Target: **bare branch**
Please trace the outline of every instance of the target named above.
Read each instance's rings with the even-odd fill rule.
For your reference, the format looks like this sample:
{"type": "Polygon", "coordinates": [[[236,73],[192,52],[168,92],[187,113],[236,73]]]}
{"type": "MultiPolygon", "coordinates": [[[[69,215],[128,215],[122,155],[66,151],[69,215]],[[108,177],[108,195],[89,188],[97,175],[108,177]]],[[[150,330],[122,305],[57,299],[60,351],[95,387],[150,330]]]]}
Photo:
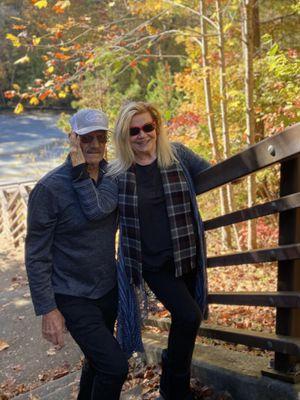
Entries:
{"type": "Polygon", "coordinates": [[[298,14],[295,12],[293,13],[288,14],[280,16],[278,16],[267,20],[261,21],[260,20],[260,24],[266,24],[274,22],[281,20],[282,23],[283,19],[289,18],[293,16],[295,16],[298,14]]]}
{"type": "MultiPolygon", "coordinates": [[[[201,13],[185,5],[178,3],[175,2],[170,0],[164,0],[164,2],[174,6],[182,8],[189,11],[190,12],[198,16],[199,17],[201,17],[201,13]]],[[[203,16],[203,18],[217,30],[218,28],[217,24],[212,20],[207,17],[208,16],[203,16]]]]}

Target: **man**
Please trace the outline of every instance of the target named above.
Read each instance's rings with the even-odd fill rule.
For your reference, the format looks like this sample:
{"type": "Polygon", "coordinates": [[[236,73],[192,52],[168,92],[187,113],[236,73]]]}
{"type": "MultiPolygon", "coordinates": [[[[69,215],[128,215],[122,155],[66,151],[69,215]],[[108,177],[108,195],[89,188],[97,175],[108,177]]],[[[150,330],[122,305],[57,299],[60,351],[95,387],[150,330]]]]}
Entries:
{"type": "Polygon", "coordinates": [[[101,111],[89,109],[82,109],[70,118],[71,130],[76,134],[86,166],[72,167],[70,154],[64,164],[53,170],[40,180],[30,194],[28,208],[28,230],[26,240],[26,266],[32,298],[36,314],[42,316],[42,333],[44,338],[56,345],[64,346],[65,325],[85,355],[85,362],[81,377],[78,400],[118,400],[128,370],[127,361],[113,335],[113,331],[117,313],[118,299],[116,276],[115,253],[116,213],[108,208],[100,221],[89,221],[82,212],[72,185],[80,185],[84,174],[92,178],[95,186],[100,185],[107,163],[103,158],[107,141],[108,127],[108,117],[101,111]]]}

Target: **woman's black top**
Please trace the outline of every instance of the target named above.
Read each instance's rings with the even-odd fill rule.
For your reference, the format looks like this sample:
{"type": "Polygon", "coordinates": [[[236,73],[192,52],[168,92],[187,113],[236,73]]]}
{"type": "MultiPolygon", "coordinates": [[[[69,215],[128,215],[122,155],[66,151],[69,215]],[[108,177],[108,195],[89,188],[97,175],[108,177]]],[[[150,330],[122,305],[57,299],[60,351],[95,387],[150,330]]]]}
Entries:
{"type": "Polygon", "coordinates": [[[136,164],[136,176],[138,203],[138,207],[140,227],[142,255],[143,269],[152,271],[159,270],[165,263],[173,258],[173,253],[170,226],[167,212],[166,203],[160,171],[157,164],[157,159],[153,163],[143,166],[136,164]]]}

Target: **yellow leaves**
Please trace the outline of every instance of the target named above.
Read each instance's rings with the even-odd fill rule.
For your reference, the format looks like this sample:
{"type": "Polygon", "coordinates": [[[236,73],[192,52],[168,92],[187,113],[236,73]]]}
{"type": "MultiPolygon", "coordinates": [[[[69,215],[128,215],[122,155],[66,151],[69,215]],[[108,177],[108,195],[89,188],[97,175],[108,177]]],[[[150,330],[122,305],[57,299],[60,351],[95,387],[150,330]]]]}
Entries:
{"type": "Polygon", "coordinates": [[[35,34],[32,39],[32,42],[34,46],[36,46],[40,43],[41,39],[40,37],[36,37],[35,34]]]}
{"type": "Polygon", "coordinates": [[[6,38],[11,41],[14,47],[19,47],[21,46],[21,42],[20,42],[19,38],[14,35],[10,33],[8,33],[7,35],[6,33],[6,38]]]}
{"type": "Polygon", "coordinates": [[[70,47],[60,47],[59,49],[60,51],[67,52],[73,50],[74,47],[72,46],[68,46],[70,47]]]}
{"type": "Polygon", "coordinates": [[[67,97],[67,93],[63,91],[61,91],[58,93],[58,97],[62,99],[67,97]]]}
{"type": "Polygon", "coordinates": [[[40,0],[36,2],[34,2],[34,6],[40,9],[45,8],[49,5],[48,4],[47,0],[40,0]]]}
{"type": "Polygon", "coordinates": [[[179,44],[186,42],[186,37],[183,35],[177,35],[175,38],[176,43],[179,44]]]}
{"type": "Polygon", "coordinates": [[[156,14],[160,12],[167,7],[169,6],[163,3],[165,2],[161,0],[147,0],[146,2],[141,0],[129,0],[128,3],[131,13],[135,15],[144,15],[148,14],[152,15],[156,14]]]}
{"type": "Polygon", "coordinates": [[[232,22],[228,22],[230,23],[225,24],[223,30],[224,33],[228,33],[226,32],[231,29],[233,27],[233,23],[232,22]]]}
{"type": "Polygon", "coordinates": [[[191,65],[191,69],[194,71],[199,71],[201,69],[199,63],[192,63],[191,65]]]}
{"type": "Polygon", "coordinates": [[[65,9],[71,5],[71,2],[68,0],[60,0],[62,1],[58,1],[52,8],[56,13],[60,14],[64,13],[65,9]]]}
{"type": "Polygon", "coordinates": [[[30,57],[29,59],[28,55],[24,55],[26,56],[20,58],[13,63],[16,64],[21,64],[28,63],[30,61],[30,57]]]}
{"type": "Polygon", "coordinates": [[[52,74],[53,73],[55,69],[54,66],[50,66],[50,67],[46,69],[46,71],[48,74],[52,74]]]}
{"type": "Polygon", "coordinates": [[[146,28],[147,32],[151,35],[153,35],[157,34],[158,30],[152,26],[151,25],[147,25],[146,28]]]}
{"type": "Polygon", "coordinates": [[[29,102],[31,105],[38,105],[39,103],[39,101],[37,97],[33,96],[33,98],[32,96],[29,102]]]}
{"type": "Polygon", "coordinates": [[[113,7],[115,5],[115,1],[110,2],[108,3],[109,7],[113,7]]]}
{"type": "Polygon", "coordinates": [[[24,110],[24,108],[22,104],[20,103],[18,103],[14,110],[14,113],[17,114],[21,114],[24,110]]]}
{"type": "Polygon", "coordinates": [[[73,83],[71,86],[71,89],[72,91],[77,90],[79,89],[79,85],[77,83],[73,83]]]}
{"type": "Polygon", "coordinates": [[[14,83],[12,86],[14,90],[19,91],[20,90],[20,86],[18,84],[14,83]]]}

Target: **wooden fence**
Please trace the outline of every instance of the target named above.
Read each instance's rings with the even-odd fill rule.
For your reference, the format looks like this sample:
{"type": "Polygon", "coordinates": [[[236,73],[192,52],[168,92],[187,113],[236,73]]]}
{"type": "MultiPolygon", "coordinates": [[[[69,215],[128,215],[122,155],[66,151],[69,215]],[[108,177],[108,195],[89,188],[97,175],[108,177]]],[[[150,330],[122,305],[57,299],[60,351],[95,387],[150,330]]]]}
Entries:
{"type": "Polygon", "coordinates": [[[10,184],[0,185],[0,234],[3,239],[11,242],[16,246],[22,244],[24,240],[26,232],[26,226],[27,206],[28,196],[36,181],[23,181],[10,184]]]}
{"type": "MultiPolygon", "coordinates": [[[[272,214],[279,213],[279,244],[276,248],[261,249],[225,255],[220,255],[208,258],[208,268],[278,261],[278,291],[273,293],[247,293],[209,293],[209,303],[214,304],[241,305],[276,307],[277,311],[276,320],[276,334],[261,333],[248,330],[203,324],[199,330],[199,335],[206,337],[263,349],[275,352],[274,368],[261,372],[272,377],[294,383],[300,381],[299,367],[300,363],[300,181],[300,124],[296,124],[277,135],[264,140],[240,153],[204,171],[201,177],[201,183],[198,188],[202,194],[223,185],[277,163],[281,164],[280,193],[279,199],[211,219],[204,222],[206,231],[226,226],[251,219],[272,214]]],[[[26,205],[28,194],[35,182],[30,181],[0,187],[1,205],[0,233],[8,233],[12,239],[15,245],[19,245],[24,238],[26,227],[26,205]]],[[[171,325],[168,319],[152,319],[147,320],[147,325],[167,328],[171,325]]]]}

